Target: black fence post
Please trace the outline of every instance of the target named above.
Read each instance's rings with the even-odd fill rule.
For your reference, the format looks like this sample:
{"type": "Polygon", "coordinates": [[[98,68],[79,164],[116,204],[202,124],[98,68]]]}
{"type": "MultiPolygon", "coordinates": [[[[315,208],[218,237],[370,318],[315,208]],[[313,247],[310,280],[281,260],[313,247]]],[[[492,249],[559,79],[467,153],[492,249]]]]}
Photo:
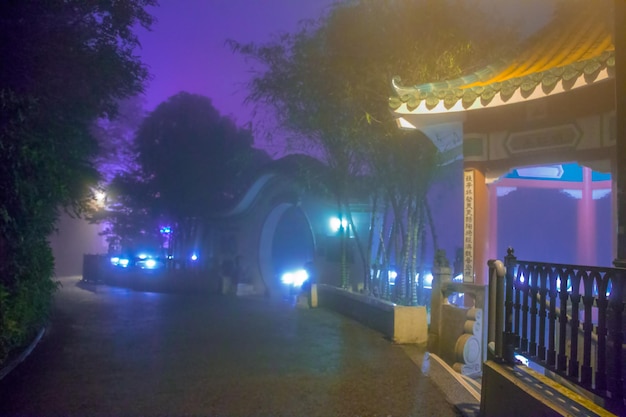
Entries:
{"type": "Polygon", "coordinates": [[[503,263],[499,260],[488,260],[489,274],[488,301],[486,314],[488,324],[487,329],[487,347],[488,359],[502,361],[502,342],[504,317],[504,288],[505,268],[503,263]]]}
{"type": "Polygon", "coordinates": [[[611,394],[611,398],[607,408],[619,414],[626,411],[625,399],[626,395],[626,387],[624,383],[626,376],[626,353],[623,348],[625,340],[624,322],[626,295],[626,271],[620,268],[620,273],[616,274],[615,279],[612,283],[611,293],[609,297],[608,342],[608,389],[611,394]]]}
{"type": "Polygon", "coordinates": [[[515,345],[515,336],[513,332],[513,298],[515,271],[515,268],[517,264],[517,259],[514,255],[514,248],[508,248],[505,258],[506,273],[505,280],[505,312],[504,333],[503,338],[504,342],[503,353],[503,360],[511,365],[515,363],[514,353],[515,345]]]}

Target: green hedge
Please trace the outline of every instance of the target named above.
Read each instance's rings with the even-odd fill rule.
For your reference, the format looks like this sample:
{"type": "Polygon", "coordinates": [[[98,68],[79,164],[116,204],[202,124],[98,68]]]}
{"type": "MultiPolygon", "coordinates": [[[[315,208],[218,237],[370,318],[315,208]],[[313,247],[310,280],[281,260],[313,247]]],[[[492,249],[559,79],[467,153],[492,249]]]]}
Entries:
{"type": "Polygon", "coordinates": [[[46,241],[24,246],[19,257],[23,262],[20,266],[15,268],[18,276],[11,282],[0,282],[0,366],[15,352],[28,345],[39,330],[45,323],[49,315],[52,296],[58,284],[51,279],[53,268],[53,256],[46,241]]]}

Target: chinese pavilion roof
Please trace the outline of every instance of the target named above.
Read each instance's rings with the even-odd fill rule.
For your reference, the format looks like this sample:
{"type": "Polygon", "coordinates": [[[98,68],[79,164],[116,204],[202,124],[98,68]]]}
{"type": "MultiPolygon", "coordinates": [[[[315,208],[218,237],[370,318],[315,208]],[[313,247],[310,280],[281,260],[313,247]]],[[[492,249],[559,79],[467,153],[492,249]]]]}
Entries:
{"type": "Polygon", "coordinates": [[[531,38],[517,58],[504,65],[496,65],[488,66],[479,71],[457,79],[408,87],[400,85],[399,79],[392,80],[396,95],[389,98],[389,104],[392,110],[401,114],[431,114],[455,112],[503,105],[540,98],[591,84],[612,77],[615,64],[612,30],[607,10],[594,1],[590,1],[585,13],[578,13],[574,18],[556,20],[531,38]]]}

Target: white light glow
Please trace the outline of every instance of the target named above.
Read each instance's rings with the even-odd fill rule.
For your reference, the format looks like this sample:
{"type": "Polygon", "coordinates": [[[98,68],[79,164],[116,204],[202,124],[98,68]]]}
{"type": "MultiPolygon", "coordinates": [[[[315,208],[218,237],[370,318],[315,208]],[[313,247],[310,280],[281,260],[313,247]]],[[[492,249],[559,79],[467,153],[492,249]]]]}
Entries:
{"type": "MultiPolygon", "coordinates": [[[[556,287],[557,291],[561,292],[561,281],[560,277],[557,277],[556,282],[556,287]]],[[[569,294],[572,290],[571,283],[569,280],[567,283],[567,291],[569,294]]]]}
{"type": "Polygon", "coordinates": [[[512,192],[517,190],[517,187],[496,187],[497,193],[497,197],[502,197],[507,195],[512,192]]]}
{"type": "Polygon", "coordinates": [[[333,232],[337,232],[339,230],[342,225],[344,229],[348,226],[347,220],[343,219],[340,220],[339,218],[335,217],[330,219],[330,227],[333,232]]]}
{"type": "Polygon", "coordinates": [[[529,360],[523,356],[519,355],[515,355],[515,359],[522,363],[524,366],[528,366],[529,362],[529,360]]]}
{"type": "Polygon", "coordinates": [[[102,191],[96,191],[94,196],[96,200],[98,203],[102,203],[104,202],[106,197],[106,193],[102,191]]]}
{"type": "MultiPolygon", "coordinates": [[[[430,289],[432,288],[433,277],[432,273],[426,273],[424,276],[423,288],[430,289]]],[[[416,274],[416,281],[419,282],[419,278],[420,274],[416,274]]]]}
{"type": "Polygon", "coordinates": [[[555,165],[551,166],[543,166],[520,168],[516,169],[517,173],[520,177],[524,177],[552,179],[559,179],[563,176],[564,171],[561,165],[555,165]]]}
{"type": "Polygon", "coordinates": [[[606,196],[611,194],[611,189],[597,189],[592,191],[592,196],[593,200],[598,200],[603,198],[606,196]]]}
{"type": "Polygon", "coordinates": [[[562,192],[566,194],[567,194],[573,198],[577,199],[581,199],[582,197],[582,190],[570,189],[563,189],[562,192]]]}
{"type": "Polygon", "coordinates": [[[398,127],[402,129],[417,129],[416,126],[411,123],[403,117],[400,117],[396,119],[397,121],[398,127]]]}
{"type": "Polygon", "coordinates": [[[118,266],[126,268],[129,264],[130,263],[129,259],[125,258],[121,258],[116,256],[110,258],[110,261],[113,266],[118,266]]]}
{"type": "Polygon", "coordinates": [[[291,272],[287,272],[282,275],[281,279],[282,283],[286,285],[290,285],[294,287],[301,287],[303,283],[309,279],[309,276],[306,270],[301,269],[291,272]]]}

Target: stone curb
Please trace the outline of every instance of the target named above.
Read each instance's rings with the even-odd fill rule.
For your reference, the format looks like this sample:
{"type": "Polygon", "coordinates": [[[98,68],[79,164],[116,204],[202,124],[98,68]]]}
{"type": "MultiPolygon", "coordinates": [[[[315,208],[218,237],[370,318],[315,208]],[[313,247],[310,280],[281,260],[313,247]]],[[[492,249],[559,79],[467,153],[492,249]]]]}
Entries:
{"type": "Polygon", "coordinates": [[[449,403],[453,405],[461,414],[464,417],[478,417],[480,414],[480,385],[472,384],[468,382],[459,374],[436,355],[426,351],[422,352],[418,349],[413,348],[409,346],[404,347],[405,352],[418,368],[422,374],[429,378],[444,394],[449,403]]]}
{"type": "Polygon", "coordinates": [[[461,412],[464,417],[478,417],[480,412],[480,387],[473,386],[465,380],[463,376],[457,372],[448,365],[438,356],[431,353],[426,353],[422,366],[422,372],[431,378],[452,404],[461,412]]]}
{"type": "Polygon", "coordinates": [[[45,327],[39,331],[37,335],[28,347],[16,358],[11,361],[0,369],[0,381],[7,375],[16,367],[27,358],[37,345],[45,333],[46,329],[45,327]]]}

